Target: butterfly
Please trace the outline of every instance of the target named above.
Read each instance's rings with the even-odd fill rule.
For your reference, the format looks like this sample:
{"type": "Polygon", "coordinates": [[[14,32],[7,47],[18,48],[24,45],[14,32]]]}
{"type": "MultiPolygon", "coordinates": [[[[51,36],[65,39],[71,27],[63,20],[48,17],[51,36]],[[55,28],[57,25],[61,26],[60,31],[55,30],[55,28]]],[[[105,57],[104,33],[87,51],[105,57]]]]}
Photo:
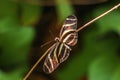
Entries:
{"type": "Polygon", "coordinates": [[[48,74],[53,72],[60,64],[61,63],[65,61],[68,57],[70,53],[70,52],[72,49],[70,48],[76,44],[78,39],[77,40],[78,36],[78,33],[76,32],[77,26],[77,19],[75,15],[71,15],[69,16],[68,16],[64,22],[60,31],[60,32],[59,36],[55,38],[55,42],[50,48],[47,53],[49,55],[47,55],[43,65],[43,70],[45,73],[49,73],[48,74]]]}

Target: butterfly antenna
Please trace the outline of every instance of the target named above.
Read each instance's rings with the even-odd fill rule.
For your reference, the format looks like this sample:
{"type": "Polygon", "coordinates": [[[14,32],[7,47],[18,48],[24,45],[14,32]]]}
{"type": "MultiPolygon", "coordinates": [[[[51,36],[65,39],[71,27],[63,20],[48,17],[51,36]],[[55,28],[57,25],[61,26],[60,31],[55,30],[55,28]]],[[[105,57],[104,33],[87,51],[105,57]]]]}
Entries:
{"type": "MultiPolygon", "coordinates": [[[[54,41],[55,40],[50,40],[52,41],[49,41],[40,46],[41,48],[54,41]]],[[[53,34],[51,30],[49,30],[50,35],[51,33],[52,38],[54,38],[53,34]]]]}
{"type": "Polygon", "coordinates": [[[26,75],[23,80],[26,80],[30,75],[39,63],[47,54],[48,52],[52,47],[52,46],[49,48],[48,49],[38,60],[29,71],[26,75]]]}
{"type": "Polygon", "coordinates": [[[94,22],[99,19],[111,12],[119,7],[120,7],[120,2],[119,4],[115,6],[109,10],[97,17],[87,23],[81,27],[76,30],[76,32],[79,32],[81,30],[94,22]]]}
{"type": "Polygon", "coordinates": [[[49,32],[52,37],[53,39],[54,37],[54,36],[51,30],[49,30],[49,32]]]}
{"type": "Polygon", "coordinates": [[[55,40],[50,40],[52,41],[49,41],[40,46],[41,48],[49,44],[55,40]]]}

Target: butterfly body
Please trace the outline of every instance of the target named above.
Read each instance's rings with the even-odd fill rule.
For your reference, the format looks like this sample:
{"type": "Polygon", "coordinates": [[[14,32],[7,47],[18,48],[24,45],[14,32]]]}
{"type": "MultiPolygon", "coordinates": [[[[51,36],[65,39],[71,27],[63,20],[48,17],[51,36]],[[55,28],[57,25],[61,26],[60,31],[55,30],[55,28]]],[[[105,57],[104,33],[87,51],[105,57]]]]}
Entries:
{"type": "Polygon", "coordinates": [[[48,54],[45,60],[43,67],[43,71],[47,73],[51,73],[58,67],[60,63],[64,62],[68,57],[70,53],[71,49],[72,51],[71,46],[73,46],[77,43],[77,39],[78,35],[76,31],[77,27],[77,18],[73,15],[70,16],[68,16],[63,24],[62,28],[61,29],[59,37],[57,37],[55,38],[55,42],[51,47],[51,48],[48,52],[48,54]]]}

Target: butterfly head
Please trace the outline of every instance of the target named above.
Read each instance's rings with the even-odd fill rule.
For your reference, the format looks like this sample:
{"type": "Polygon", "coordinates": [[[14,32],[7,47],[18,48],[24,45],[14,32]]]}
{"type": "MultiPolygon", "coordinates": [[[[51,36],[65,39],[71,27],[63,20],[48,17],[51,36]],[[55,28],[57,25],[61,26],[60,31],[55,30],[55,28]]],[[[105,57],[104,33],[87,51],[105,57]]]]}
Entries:
{"type": "Polygon", "coordinates": [[[59,37],[56,37],[55,40],[56,42],[60,42],[60,41],[59,37]]]}

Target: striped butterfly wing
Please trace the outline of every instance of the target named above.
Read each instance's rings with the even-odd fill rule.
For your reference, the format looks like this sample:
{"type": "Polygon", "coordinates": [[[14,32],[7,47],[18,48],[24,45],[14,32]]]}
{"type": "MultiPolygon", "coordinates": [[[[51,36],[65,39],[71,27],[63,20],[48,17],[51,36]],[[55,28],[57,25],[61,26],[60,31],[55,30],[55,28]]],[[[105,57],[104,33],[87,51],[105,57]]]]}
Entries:
{"type": "Polygon", "coordinates": [[[69,46],[63,43],[62,42],[59,46],[58,58],[60,63],[64,62],[69,56],[71,49],[69,46]]]}
{"type": "Polygon", "coordinates": [[[62,43],[65,43],[70,46],[74,46],[77,42],[78,33],[76,32],[77,26],[77,20],[76,16],[72,15],[71,15],[67,17],[63,24],[62,28],[60,32],[60,40],[64,42],[62,43]]]}
{"type": "Polygon", "coordinates": [[[45,60],[43,67],[43,71],[47,73],[51,73],[58,67],[60,63],[64,62],[68,57],[71,50],[72,49],[68,46],[74,46],[77,42],[77,37],[78,35],[76,31],[77,27],[77,18],[73,15],[69,16],[68,16],[65,21],[60,32],[59,38],[60,36],[60,40],[54,44],[48,52],[48,54],[45,60]]]}
{"type": "Polygon", "coordinates": [[[58,59],[56,53],[57,43],[55,43],[48,52],[48,54],[44,62],[43,67],[43,71],[49,74],[50,73],[51,73],[57,68],[59,64],[58,59]]]}
{"type": "Polygon", "coordinates": [[[66,46],[64,43],[57,42],[59,43],[55,43],[52,47],[48,53],[48,54],[45,60],[43,67],[43,71],[49,74],[50,73],[52,73],[59,65],[61,63],[67,59],[69,55],[70,51],[71,50],[67,47],[66,46]]]}

